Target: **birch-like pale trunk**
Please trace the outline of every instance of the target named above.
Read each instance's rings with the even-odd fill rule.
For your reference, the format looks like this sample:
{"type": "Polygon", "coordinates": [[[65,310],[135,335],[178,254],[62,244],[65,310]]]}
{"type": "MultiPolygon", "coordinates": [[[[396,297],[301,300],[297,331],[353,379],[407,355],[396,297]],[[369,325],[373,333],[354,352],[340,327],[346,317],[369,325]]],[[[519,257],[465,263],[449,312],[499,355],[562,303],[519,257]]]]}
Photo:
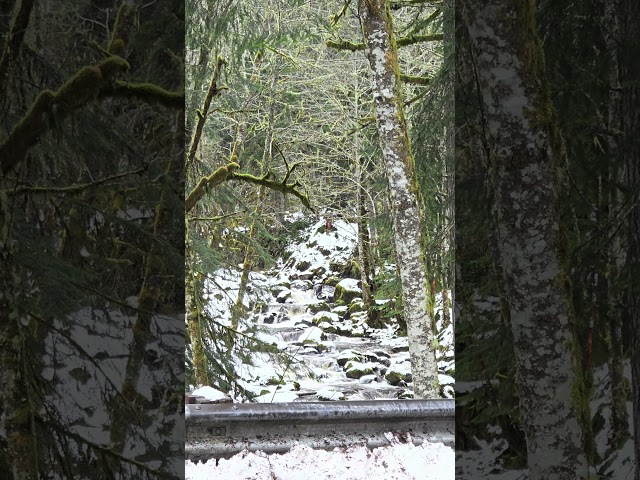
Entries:
{"type": "Polygon", "coordinates": [[[464,0],[462,4],[465,25],[471,39],[483,111],[484,126],[488,141],[491,179],[495,202],[493,210],[496,224],[499,273],[510,309],[515,354],[520,381],[520,404],[526,440],[530,480],[546,480],[583,479],[588,477],[588,464],[584,449],[584,401],[581,380],[574,369],[574,338],[571,325],[571,306],[566,274],[562,264],[562,241],[560,235],[555,173],[561,146],[555,132],[550,101],[545,93],[544,59],[535,28],[536,1],[511,2],[478,0],[464,0]]]}
{"type": "Polygon", "coordinates": [[[391,198],[397,261],[403,293],[404,312],[406,321],[415,397],[420,398],[439,398],[439,390],[432,320],[427,313],[427,283],[426,266],[422,249],[422,237],[414,162],[410,146],[399,78],[398,59],[388,2],[384,0],[362,0],[360,10],[366,53],[372,73],[378,133],[382,149],[391,198]]]}

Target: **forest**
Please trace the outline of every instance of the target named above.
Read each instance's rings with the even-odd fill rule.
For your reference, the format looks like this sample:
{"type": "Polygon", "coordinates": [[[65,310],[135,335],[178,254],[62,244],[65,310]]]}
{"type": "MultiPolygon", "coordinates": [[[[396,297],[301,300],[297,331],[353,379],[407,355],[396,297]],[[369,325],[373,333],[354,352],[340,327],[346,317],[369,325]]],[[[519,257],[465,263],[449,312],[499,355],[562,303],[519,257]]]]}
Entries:
{"type": "Polygon", "coordinates": [[[212,386],[239,400],[328,396],[319,381],[315,391],[299,387],[310,376],[326,376],[321,363],[342,364],[346,377],[384,387],[413,383],[413,391],[333,390],[329,398],[410,398],[436,398],[445,396],[439,381],[448,383],[451,398],[454,367],[450,307],[452,256],[451,142],[447,143],[453,111],[444,58],[442,7],[425,2],[393,5],[391,15],[384,1],[368,9],[345,3],[275,1],[257,7],[249,2],[193,3],[187,27],[187,111],[187,130],[192,132],[186,164],[188,384],[212,386]],[[347,347],[364,342],[374,351],[382,334],[399,344],[377,353],[347,347]],[[414,128],[429,123],[432,131],[414,128]],[[299,395],[285,392],[290,388],[300,390],[299,395]],[[311,366],[306,375],[295,371],[311,366]]]}
{"type": "MultiPolygon", "coordinates": [[[[185,402],[199,401],[240,404],[455,399],[455,477],[460,478],[567,479],[640,477],[640,317],[640,103],[640,4],[633,0],[330,0],[186,0],[5,0],[0,3],[0,475],[8,479],[67,478],[183,478],[185,474],[185,402]]],[[[421,456],[453,474],[451,449],[417,450],[395,439],[394,473],[421,456]]],[[[381,453],[366,456],[384,473],[381,453]]]]}

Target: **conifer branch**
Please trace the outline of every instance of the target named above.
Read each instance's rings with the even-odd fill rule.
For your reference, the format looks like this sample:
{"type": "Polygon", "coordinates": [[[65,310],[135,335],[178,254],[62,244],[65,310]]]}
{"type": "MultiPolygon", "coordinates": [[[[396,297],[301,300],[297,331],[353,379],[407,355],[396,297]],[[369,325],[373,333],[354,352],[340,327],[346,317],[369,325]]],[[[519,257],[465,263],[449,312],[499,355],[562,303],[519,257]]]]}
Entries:
{"type": "Polygon", "coordinates": [[[46,193],[50,192],[61,193],[75,193],[106,183],[128,176],[140,174],[147,170],[147,166],[134,170],[113,175],[87,183],[77,184],[73,184],[62,187],[55,187],[35,186],[23,185],[17,186],[7,193],[11,194],[18,192],[46,193]]]}

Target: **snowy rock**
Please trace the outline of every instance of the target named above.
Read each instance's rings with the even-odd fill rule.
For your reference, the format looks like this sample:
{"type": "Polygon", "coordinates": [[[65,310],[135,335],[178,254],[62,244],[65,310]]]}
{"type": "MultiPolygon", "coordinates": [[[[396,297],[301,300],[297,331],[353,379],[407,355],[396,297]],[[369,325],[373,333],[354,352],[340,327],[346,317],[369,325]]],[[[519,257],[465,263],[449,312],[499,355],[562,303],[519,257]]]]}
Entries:
{"type": "Polygon", "coordinates": [[[283,290],[277,295],[276,300],[279,303],[285,303],[285,302],[291,295],[291,290],[287,289],[283,290]]]}
{"type": "Polygon", "coordinates": [[[288,285],[277,284],[279,285],[274,285],[269,288],[269,290],[274,297],[277,297],[281,292],[289,289],[288,285]]]}
{"type": "Polygon", "coordinates": [[[358,285],[358,281],[354,279],[347,278],[342,280],[336,285],[333,300],[336,303],[345,304],[349,304],[353,299],[357,297],[361,297],[362,291],[358,285]]]}
{"type": "Polygon", "coordinates": [[[328,401],[332,401],[345,400],[345,396],[343,392],[341,392],[329,387],[319,390],[316,394],[319,400],[328,401]]]}
{"type": "Polygon", "coordinates": [[[370,374],[372,375],[365,375],[361,377],[360,376],[359,383],[363,384],[367,384],[372,383],[375,379],[376,381],[376,375],[370,374]]]}
{"type": "Polygon", "coordinates": [[[197,403],[217,403],[232,402],[231,398],[226,394],[212,387],[208,386],[203,386],[191,392],[190,396],[197,397],[197,403]]]}
{"type": "Polygon", "coordinates": [[[345,365],[346,369],[345,373],[347,378],[358,379],[366,375],[370,375],[374,373],[374,368],[377,366],[373,363],[363,363],[350,361],[345,365]]]}
{"type": "Polygon", "coordinates": [[[292,281],[290,287],[292,289],[298,290],[307,291],[313,288],[313,284],[311,281],[304,279],[300,279],[300,276],[298,280],[296,280],[292,281]]]}
{"type": "Polygon", "coordinates": [[[337,357],[336,361],[342,368],[350,361],[358,361],[362,359],[362,355],[358,352],[354,350],[348,350],[343,352],[337,357]]]}
{"type": "Polygon", "coordinates": [[[325,311],[317,312],[312,319],[313,324],[318,324],[322,322],[327,322],[332,323],[339,322],[339,318],[337,314],[325,311]]]}
{"type": "Polygon", "coordinates": [[[348,307],[346,306],[337,306],[330,311],[342,317],[346,317],[345,316],[348,312],[348,307]]]}
{"type": "Polygon", "coordinates": [[[347,311],[351,314],[365,311],[365,306],[363,301],[361,298],[357,297],[352,300],[347,311]]]}
{"type": "Polygon", "coordinates": [[[304,344],[315,343],[320,343],[326,337],[322,329],[315,327],[309,327],[298,337],[298,341],[304,344]]]}
{"type": "Polygon", "coordinates": [[[280,392],[264,394],[257,397],[254,399],[259,403],[277,403],[292,402],[298,399],[298,395],[292,391],[283,391],[285,392],[280,392]]]}
{"type": "Polygon", "coordinates": [[[320,285],[318,289],[314,291],[316,296],[319,299],[325,300],[332,299],[335,291],[335,287],[333,286],[324,285],[320,285]]]}

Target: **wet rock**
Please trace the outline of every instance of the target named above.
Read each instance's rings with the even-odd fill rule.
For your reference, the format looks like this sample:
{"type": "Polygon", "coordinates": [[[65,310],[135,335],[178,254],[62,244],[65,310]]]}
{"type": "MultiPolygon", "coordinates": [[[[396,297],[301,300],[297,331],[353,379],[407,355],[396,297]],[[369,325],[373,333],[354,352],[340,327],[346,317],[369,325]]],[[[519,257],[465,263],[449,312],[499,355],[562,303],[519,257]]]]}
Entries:
{"type": "Polygon", "coordinates": [[[326,268],[323,266],[319,266],[315,268],[314,268],[311,270],[315,277],[322,277],[326,272],[326,268]]]}
{"type": "Polygon", "coordinates": [[[379,357],[381,357],[390,358],[390,354],[385,351],[380,349],[375,349],[377,350],[372,350],[373,353],[379,357]]]}
{"type": "Polygon", "coordinates": [[[392,385],[396,385],[401,384],[401,382],[411,382],[411,374],[407,372],[403,372],[395,369],[390,369],[385,373],[384,378],[392,385]]]}
{"type": "Polygon", "coordinates": [[[309,290],[313,288],[313,283],[307,279],[303,279],[300,275],[299,279],[292,281],[291,284],[290,288],[292,289],[305,291],[309,290]]]}
{"type": "Polygon", "coordinates": [[[414,397],[414,395],[412,391],[408,390],[401,390],[398,395],[398,399],[413,399],[414,397]]]}
{"type": "Polygon", "coordinates": [[[335,287],[331,286],[324,285],[320,285],[320,287],[317,292],[315,296],[319,299],[326,300],[332,299],[335,291],[335,287]]]}
{"type": "Polygon", "coordinates": [[[279,303],[285,303],[286,299],[290,298],[291,292],[292,291],[288,289],[284,289],[286,290],[283,290],[277,295],[276,300],[279,303]]]}
{"type": "Polygon", "coordinates": [[[354,350],[348,350],[343,352],[337,357],[336,361],[342,368],[350,361],[358,361],[362,359],[362,355],[358,352],[354,350]]]}
{"type": "Polygon", "coordinates": [[[285,285],[287,286],[280,284],[276,285],[273,285],[269,290],[271,294],[275,297],[277,297],[280,292],[281,294],[281,292],[289,289],[289,285],[285,285]]]}
{"type": "Polygon", "coordinates": [[[326,352],[333,350],[335,350],[336,347],[334,342],[328,341],[324,341],[317,344],[316,347],[319,353],[326,352]]]}

